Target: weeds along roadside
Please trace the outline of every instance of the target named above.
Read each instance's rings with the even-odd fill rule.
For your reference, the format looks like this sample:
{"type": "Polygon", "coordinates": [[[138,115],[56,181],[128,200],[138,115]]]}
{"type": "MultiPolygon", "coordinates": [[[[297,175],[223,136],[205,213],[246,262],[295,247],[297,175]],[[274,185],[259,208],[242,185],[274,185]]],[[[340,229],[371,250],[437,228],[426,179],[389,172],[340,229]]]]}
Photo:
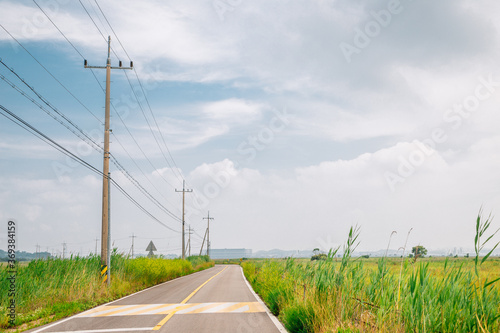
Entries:
{"type": "Polygon", "coordinates": [[[492,218],[483,219],[480,212],[476,225],[476,259],[428,259],[415,263],[407,258],[395,259],[380,258],[376,262],[351,258],[359,235],[359,228],[351,228],[342,258],[336,258],[338,249],[332,250],[325,261],[312,261],[296,259],[256,261],[247,261],[242,264],[245,275],[255,290],[263,299],[273,313],[278,316],[289,332],[500,332],[500,259],[487,260],[492,251],[487,256],[479,257],[479,251],[486,243],[481,241],[481,237],[491,241],[485,235],[492,218]]]}
{"type": "MultiPolygon", "coordinates": [[[[206,256],[193,256],[186,259],[156,259],[143,257],[134,259],[129,259],[115,252],[111,255],[111,287],[109,288],[103,283],[99,273],[101,264],[99,256],[80,257],[74,256],[68,259],[53,259],[32,261],[27,265],[18,265],[16,281],[16,327],[26,324],[42,325],[88,309],[163,282],[211,267],[215,264],[206,256]]],[[[0,329],[8,328],[7,306],[8,298],[3,296],[0,300],[0,329]]],[[[0,270],[0,295],[8,295],[8,274],[7,267],[3,266],[0,270]]]]}

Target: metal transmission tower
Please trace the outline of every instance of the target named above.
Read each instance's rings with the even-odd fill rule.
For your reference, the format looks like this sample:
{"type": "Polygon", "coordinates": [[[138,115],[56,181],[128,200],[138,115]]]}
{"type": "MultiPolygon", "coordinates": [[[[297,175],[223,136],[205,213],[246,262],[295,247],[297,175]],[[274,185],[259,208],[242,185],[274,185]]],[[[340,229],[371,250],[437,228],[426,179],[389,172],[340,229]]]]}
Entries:
{"type": "Polygon", "coordinates": [[[130,62],[130,67],[122,67],[122,61],[119,62],[119,67],[112,67],[110,58],[111,44],[111,39],[109,35],[108,40],[108,54],[106,66],[87,66],[87,60],[84,60],[84,68],[106,69],[105,119],[104,142],[103,180],[102,216],[101,256],[101,264],[107,268],[109,265],[108,259],[109,245],[109,239],[108,235],[109,231],[109,183],[110,179],[109,172],[109,167],[110,151],[109,147],[110,125],[110,83],[111,69],[133,69],[133,62],[130,62]]]}
{"type": "Polygon", "coordinates": [[[210,220],[212,220],[215,218],[211,217],[210,218],[209,210],[207,216],[207,217],[202,218],[207,220],[207,256],[210,256],[210,245],[209,232],[210,220]]]}
{"type": "Polygon", "coordinates": [[[185,244],[185,193],[188,192],[193,192],[193,190],[191,189],[185,189],[185,180],[183,180],[183,187],[182,191],[180,190],[175,189],[176,192],[181,192],[183,193],[182,200],[182,259],[185,259],[185,249],[186,251],[185,244]]]}

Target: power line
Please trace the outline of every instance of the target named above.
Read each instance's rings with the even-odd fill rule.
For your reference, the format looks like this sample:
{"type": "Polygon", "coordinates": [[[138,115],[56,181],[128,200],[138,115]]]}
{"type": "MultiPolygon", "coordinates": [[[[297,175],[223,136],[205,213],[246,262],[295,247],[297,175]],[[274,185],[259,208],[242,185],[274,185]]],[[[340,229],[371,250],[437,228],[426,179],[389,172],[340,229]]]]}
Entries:
{"type": "MultiPolygon", "coordinates": [[[[142,108],[141,103],[137,96],[129,79],[127,73],[125,73],[130,86],[139,105],[146,121],[155,140],[167,164],[180,182],[183,177],[179,172],[176,164],[167,145],[161,130],[160,129],[149,102],[148,100],[142,84],[140,80],[137,72],[134,67],[134,71],[141,90],[157,129],[162,139],[164,145],[173,163],[178,174],[175,174],[174,169],[164,154],[163,150],[158,142],[154,133],[144,112],[142,108]]],[[[113,28],[99,4],[96,0],[94,0],[104,18],[123,50],[130,61],[131,59],[128,53],[115,32],[113,28]]]]}
{"type": "MultiPolygon", "coordinates": [[[[61,112],[54,107],[42,96],[33,89],[27,82],[20,78],[18,74],[14,70],[10,68],[0,59],[0,63],[6,67],[38,96],[41,100],[78,130],[82,135],[79,134],[72,129],[56,116],[46,109],[13,83],[4,76],[5,75],[0,74],[0,78],[6,82],[46,113],[65,127],[82,140],[99,152],[103,152],[103,148],[99,145],[80,128],[70,120],[61,112]]],[[[135,186],[150,200],[171,217],[179,222],[180,220],[177,216],[165,207],[144,188],[118,161],[113,155],[112,157],[112,161],[118,168],[129,180],[135,186]]]]}
{"type": "Polygon", "coordinates": [[[46,109],[27,94],[20,88],[12,82],[5,77],[4,75],[0,74],[0,78],[7,83],[14,89],[20,93],[38,107],[69,130],[83,141],[93,148],[98,152],[102,152],[103,148],[97,143],[86,133],[77,125],[72,121],[63,113],[55,107],[46,99],[40,94],[29,84],[16,73],[14,69],[9,67],[0,59],[0,63],[5,67],[12,73],[26,86],[45,104],[51,109],[55,112],[67,122],[81,134],[77,133],[56,116],[46,109]]]}
{"type": "MultiPolygon", "coordinates": [[[[160,146],[148,120],[145,114],[141,103],[134,90],[129,78],[127,74],[125,73],[128,82],[130,86],[134,96],[138,104],[150,130],[157,144],[160,148],[160,150],[163,156],[171,170],[173,169],[168,161],[165,156],[163,151],[160,146]]],[[[130,61],[130,58],[123,45],[114,31],[114,30],[110,24],[101,8],[97,2],[96,3],[103,16],[113,32],[114,36],[116,37],[123,49],[130,61]]],[[[96,28],[102,36],[105,41],[106,39],[104,35],[86,8],[80,0],[79,1],[80,3],[96,28]]],[[[130,132],[118,113],[115,109],[115,113],[117,114],[136,144],[144,155],[146,156],[142,149],[130,132]]],[[[175,187],[171,184],[160,174],[160,175],[165,182],[172,187],[175,187]]],[[[141,83],[141,87],[143,94],[147,101],[147,98],[145,94],[141,83]]],[[[114,49],[111,49],[114,54],[118,59],[118,57],[114,49]]],[[[146,157],[150,163],[149,158],[146,157]]],[[[173,161],[173,162],[175,166],[175,161],[173,161]]]]}
{"type": "Polygon", "coordinates": [[[0,107],[3,111],[3,115],[7,118],[41,139],[45,142],[61,152],[67,156],[73,159],[87,168],[94,172],[98,174],[102,174],[102,172],[93,166],[71,152],[57,143],[22,119],[6,108],[0,104],[0,107]]]}
{"type": "MultiPolygon", "coordinates": [[[[39,5],[36,1],[37,0],[32,0],[47,18],[54,26],[64,38],[73,48],[81,57],[83,60],[84,58],[84,57],[81,53],[75,46],[66,36],[59,28],[55,23],[49,16],[39,5]]],[[[102,89],[102,87],[93,69],[91,69],[91,71],[95,79],[101,87],[102,89]]]]}
{"type": "MultiPolygon", "coordinates": [[[[79,163],[95,173],[102,176],[104,175],[101,171],[82,159],[71,152],[31,125],[15,114],[0,104],[0,108],[3,112],[2,111],[2,115],[16,124],[34,135],[51,146],[79,163]]],[[[180,232],[170,227],[161,221],[153,215],[141,205],[126,191],[113,179],[110,179],[111,183],[128,199],[133,203],[142,211],[147,215],[160,224],[173,232],[180,233],[180,232]]]]}
{"type": "Polygon", "coordinates": [[[80,55],[83,59],[83,56],[69,40],[64,34],[57,26],[52,20],[40,6],[36,1],[37,0],[33,0],[33,1],[35,4],[42,12],[47,18],[56,28],[66,40],[80,55]]]}
{"type": "Polygon", "coordinates": [[[119,39],[112,26],[109,22],[106,16],[102,10],[97,0],[94,0],[100,11],[102,15],[106,21],[108,25],[111,29],[111,30],[122,48],[129,59],[129,62],[131,59],[127,52],[123,46],[123,45],[119,39]]]}
{"type": "MultiPolygon", "coordinates": [[[[34,92],[43,102],[57,113],[64,119],[80,132],[85,137],[94,144],[90,144],[94,149],[102,151],[102,147],[96,143],[87,135],[75,124],[64,115],[55,108],[45,99],[23,80],[14,72],[13,73],[34,92]]],[[[102,124],[99,118],[94,115],[77,97],[73,94],[44,66],[31,53],[2,25],[0,25],[9,35],[12,38],[46,71],[50,75],[76,100],[89,112],[102,124]]],[[[55,23],[39,5],[35,0],[33,0],[36,5],[49,20],[64,38],[83,59],[82,54],[76,47],[65,35],[62,31],[55,23]]],[[[81,139],[89,144],[88,141],[83,138],[72,130],[65,124],[55,116],[48,111],[37,103],[25,93],[14,85],[13,87],[26,97],[30,99],[34,103],[56,120],[71,131],[81,139]]],[[[136,179],[132,177],[128,172],[122,165],[121,170],[134,185],[138,185],[143,188],[136,179]]],[[[92,21],[101,35],[105,38],[101,31],[86,8],[81,1],[79,1],[89,17],[92,21]]],[[[171,169],[173,169],[165,156],[161,147],[156,139],[148,121],[148,125],[155,138],[159,147],[162,152],[163,156],[169,165],[171,169]]],[[[105,16],[102,10],[97,2],[96,2],[101,12],[105,18],[108,24],[117,38],[118,39],[114,30],[105,16]]],[[[140,102],[135,93],[130,80],[128,80],[136,99],[140,106],[140,102]]],[[[93,71],[91,72],[98,83],[102,90],[103,89],[93,71]]],[[[175,219],[179,220],[173,213],[166,209],[170,213],[169,215],[174,217],[175,219]]],[[[160,173],[159,174],[163,179],[168,184],[173,187],[160,173]]],[[[153,201],[159,202],[153,197],[146,191],[153,201]]],[[[130,156],[124,146],[120,144],[126,153],[130,156]]],[[[175,165],[175,161],[171,155],[169,150],[168,151],[173,162],[175,165]]],[[[159,128],[155,118],[154,118],[154,114],[152,114],[156,124],[159,131],[159,128]]],[[[121,42],[119,41],[126,54],[128,55],[121,42]]],[[[142,91],[145,92],[140,81],[139,81],[142,91]]],[[[131,136],[139,147],[136,140],[133,138],[132,134],[128,131],[131,136]]],[[[148,158],[148,160],[155,170],[156,169],[152,163],[148,158]]],[[[144,117],[147,121],[147,118],[143,112],[144,117]]],[[[137,80],[139,80],[138,76],[136,71],[137,80]]],[[[148,198],[148,195],[142,191],[144,195],[145,194],[148,198]]],[[[119,115],[119,112],[114,111],[119,115]]],[[[127,125],[122,121],[125,126],[127,125]]],[[[167,149],[166,143],[164,142],[167,149]]],[[[133,162],[138,166],[137,163],[133,162]]],[[[114,160],[118,163],[116,159],[114,160]]],[[[152,111],[150,107],[151,113],[152,111]]],[[[161,130],[160,133],[162,135],[161,130]]],[[[160,194],[162,193],[158,191],[160,194]]],[[[149,100],[148,103],[149,106],[149,100]]]]}
{"type": "Polygon", "coordinates": [[[0,26],[19,46],[20,46],[46,71],[60,86],[61,86],[81,105],[102,125],[103,125],[102,121],[76,97],[64,84],[60,81],[32,54],[7,30],[1,23],[0,26]]]}
{"type": "Polygon", "coordinates": [[[97,25],[90,14],[86,8],[83,4],[81,0],[79,0],[80,3],[83,8],[93,23],[94,25],[97,29],[105,41],[106,41],[106,38],[97,25]]]}
{"type": "MultiPolygon", "coordinates": [[[[38,4],[35,0],[33,1],[59,32],[65,39],[82,58],[85,59],[80,51],[76,47],[65,35],[62,31],[48,15],[38,4]]],[[[119,144],[136,166],[149,182],[168,203],[168,201],[163,195],[149,179],[136,162],[121,143],[118,138],[112,133],[115,138],[119,144]]],[[[122,123],[125,127],[127,131],[148,161],[149,161],[153,169],[158,169],[153,166],[151,162],[131,133],[118,112],[117,112],[113,105],[113,109],[120,119],[122,123]]],[[[90,68],[93,75],[100,87],[103,92],[104,89],[97,78],[92,68],[90,68]]],[[[161,178],[168,184],[173,187],[165,178],[160,174],[161,178]]],[[[44,100],[40,95],[35,92],[40,99],[44,100]]],[[[103,148],[98,145],[101,153],[103,148]]],[[[19,79],[26,84],[20,77],[19,79]]],[[[82,6],[84,5],[80,2],[82,6]]],[[[100,29],[96,26],[98,30],[100,29]]],[[[14,73],[16,76],[18,75],[14,73]]]]}
{"type": "Polygon", "coordinates": [[[181,221],[178,217],[164,206],[155,198],[126,170],[111,153],[111,160],[120,171],[146,196],[152,200],[157,206],[174,219],[178,221],[181,221]]]}

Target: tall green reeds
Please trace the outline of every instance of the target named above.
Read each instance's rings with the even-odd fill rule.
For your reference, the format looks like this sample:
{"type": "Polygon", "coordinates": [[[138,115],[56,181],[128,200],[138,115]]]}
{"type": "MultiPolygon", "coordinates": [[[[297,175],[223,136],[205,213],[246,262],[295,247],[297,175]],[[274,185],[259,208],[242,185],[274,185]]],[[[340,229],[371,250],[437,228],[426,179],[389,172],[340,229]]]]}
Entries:
{"type": "MultiPolygon", "coordinates": [[[[145,258],[129,259],[115,252],[111,256],[111,285],[110,289],[102,281],[100,274],[100,257],[96,256],[83,257],[73,256],[68,259],[53,259],[32,261],[27,265],[17,265],[16,288],[16,325],[21,325],[44,317],[43,323],[61,318],[154,285],[203,269],[213,266],[213,262],[206,256],[199,257],[195,256],[190,257],[186,260],[176,259],[172,260],[145,258]]],[[[8,293],[8,268],[4,265],[0,270],[0,328],[8,327],[7,308],[9,299],[5,297],[8,293]]]]}
{"type": "Polygon", "coordinates": [[[283,322],[286,328],[292,332],[500,332],[500,287],[496,284],[500,279],[497,260],[491,261],[491,272],[485,264],[492,251],[480,259],[479,253],[493,236],[485,236],[491,224],[491,217],[484,222],[478,214],[475,242],[477,251],[475,260],[436,260],[422,259],[418,264],[403,257],[399,267],[396,259],[381,258],[369,266],[365,261],[352,258],[353,249],[358,245],[359,228],[351,228],[339,262],[335,258],[338,249],[332,250],[326,261],[310,261],[291,259],[284,261],[275,260],[242,263],[245,275],[270,308],[283,322]]]}

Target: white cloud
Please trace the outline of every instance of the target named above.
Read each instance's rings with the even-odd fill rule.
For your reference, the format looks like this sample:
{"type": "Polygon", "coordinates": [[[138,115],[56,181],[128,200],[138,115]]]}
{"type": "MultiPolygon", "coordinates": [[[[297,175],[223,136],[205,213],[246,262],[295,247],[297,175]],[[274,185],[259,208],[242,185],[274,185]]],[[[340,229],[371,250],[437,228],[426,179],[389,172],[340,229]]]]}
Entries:
{"type": "Polygon", "coordinates": [[[362,228],[362,249],[383,249],[392,230],[397,230],[399,234],[394,247],[402,246],[408,229],[414,228],[410,243],[420,242],[431,248],[442,248],[472,244],[474,216],[483,203],[488,209],[493,209],[500,199],[497,193],[494,198],[484,193],[471,200],[469,193],[480,194],[486,185],[500,181],[498,177],[491,179],[491,172],[474,172],[499,165],[500,158],[491,159],[482,154],[482,150],[493,143],[481,143],[481,152],[476,148],[464,153],[459,163],[449,164],[436,150],[392,193],[383,174],[389,170],[397,170],[400,156],[407,158],[418,147],[417,143],[403,143],[349,160],[330,161],[304,168],[297,168],[293,176],[281,176],[277,174],[262,174],[252,169],[235,169],[233,163],[229,160],[199,166],[188,176],[199,196],[204,196],[204,205],[198,206],[200,219],[208,210],[221,215],[213,227],[214,247],[251,247],[265,249],[276,247],[295,249],[314,246],[329,236],[330,242],[343,243],[349,226],[359,224],[362,228]],[[452,236],[448,232],[449,227],[456,231],[452,236]],[[464,204],[465,197],[471,201],[464,204]]]}

